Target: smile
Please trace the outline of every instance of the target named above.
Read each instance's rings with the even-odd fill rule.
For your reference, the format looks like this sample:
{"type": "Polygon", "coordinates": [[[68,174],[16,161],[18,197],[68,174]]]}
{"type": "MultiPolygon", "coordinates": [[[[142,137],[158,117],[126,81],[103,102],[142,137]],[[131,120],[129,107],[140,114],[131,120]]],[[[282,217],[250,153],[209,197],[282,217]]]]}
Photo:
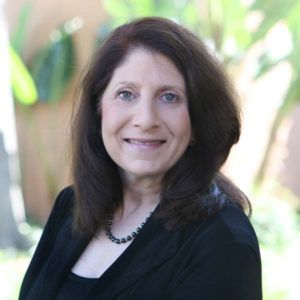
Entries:
{"type": "Polygon", "coordinates": [[[166,141],[167,140],[155,139],[149,139],[131,138],[127,138],[123,140],[132,148],[132,149],[146,151],[151,151],[159,149],[166,141]]]}
{"type": "Polygon", "coordinates": [[[124,141],[131,144],[140,145],[155,145],[162,144],[166,142],[165,140],[153,139],[142,139],[130,138],[126,138],[128,139],[124,139],[124,141]]]}

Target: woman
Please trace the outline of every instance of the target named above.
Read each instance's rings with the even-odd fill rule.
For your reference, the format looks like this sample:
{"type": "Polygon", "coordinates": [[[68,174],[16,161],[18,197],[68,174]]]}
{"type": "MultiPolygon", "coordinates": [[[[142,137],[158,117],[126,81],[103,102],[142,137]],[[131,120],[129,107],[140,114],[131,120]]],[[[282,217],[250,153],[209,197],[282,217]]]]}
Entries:
{"type": "Polygon", "coordinates": [[[208,300],[219,299],[261,300],[261,270],[259,249],[255,233],[243,211],[251,209],[246,197],[219,172],[233,144],[238,141],[240,132],[239,111],[233,90],[221,67],[204,46],[192,33],[171,21],[160,18],[144,18],[119,27],[109,37],[96,54],[83,81],[82,90],[73,125],[73,186],[65,189],[59,195],[27,272],[20,293],[20,299],[200,299],[208,300]]]}

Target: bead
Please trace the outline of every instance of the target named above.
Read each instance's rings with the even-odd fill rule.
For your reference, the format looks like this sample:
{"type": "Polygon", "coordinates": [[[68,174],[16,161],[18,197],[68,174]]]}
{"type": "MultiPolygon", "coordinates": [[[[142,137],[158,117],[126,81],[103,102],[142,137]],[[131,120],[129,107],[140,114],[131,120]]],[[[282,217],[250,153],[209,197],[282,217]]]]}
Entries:
{"type": "Polygon", "coordinates": [[[149,216],[145,218],[145,221],[141,223],[142,224],[138,227],[137,227],[136,231],[133,231],[130,236],[129,234],[126,238],[115,238],[111,232],[112,218],[114,216],[110,216],[110,217],[106,222],[105,229],[105,233],[108,238],[113,242],[117,244],[125,243],[134,239],[141,230],[149,218],[153,213],[152,211],[149,216]]]}

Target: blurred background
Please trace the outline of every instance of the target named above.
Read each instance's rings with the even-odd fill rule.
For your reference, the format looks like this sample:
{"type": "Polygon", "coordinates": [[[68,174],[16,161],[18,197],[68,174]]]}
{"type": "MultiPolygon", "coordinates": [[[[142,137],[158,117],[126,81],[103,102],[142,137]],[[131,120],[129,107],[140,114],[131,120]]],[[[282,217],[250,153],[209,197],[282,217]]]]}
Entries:
{"type": "Polygon", "coordinates": [[[298,282],[300,266],[300,186],[299,182],[300,168],[300,88],[300,1],[294,0],[126,0],[59,0],[0,0],[0,299],[10,300],[17,299],[20,283],[57,194],[65,186],[70,184],[68,155],[69,123],[76,89],[81,75],[92,54],[111,30],[117,26],[136,17],[149,16],[161,16],[169,18],[189,28],[203,39],[225,65],[239,93],[243,114],[243,128],[241,140],[233,149],[223,170],[250,198],[253,205],[252,221],[260,241],[263,264],[263,278],[264,300],[299,300],[300,291],[298,282]]]}

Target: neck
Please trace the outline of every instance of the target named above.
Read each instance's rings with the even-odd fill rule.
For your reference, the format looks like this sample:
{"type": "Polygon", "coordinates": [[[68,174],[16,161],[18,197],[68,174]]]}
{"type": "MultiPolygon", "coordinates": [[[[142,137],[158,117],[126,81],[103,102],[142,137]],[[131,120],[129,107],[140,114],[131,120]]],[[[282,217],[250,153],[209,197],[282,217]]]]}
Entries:
{"type": "Polygon", "coordinates": [[[151,177],[143,178],[126,174],[122,174],[123,190],[123,204],[119,211],[119,217],[121,218],[125,217],[134,212],[139,210],[142,211],[152,211],[156,207],[160,200],[161,184],[162,178],[149,178],[151,177]]]}

